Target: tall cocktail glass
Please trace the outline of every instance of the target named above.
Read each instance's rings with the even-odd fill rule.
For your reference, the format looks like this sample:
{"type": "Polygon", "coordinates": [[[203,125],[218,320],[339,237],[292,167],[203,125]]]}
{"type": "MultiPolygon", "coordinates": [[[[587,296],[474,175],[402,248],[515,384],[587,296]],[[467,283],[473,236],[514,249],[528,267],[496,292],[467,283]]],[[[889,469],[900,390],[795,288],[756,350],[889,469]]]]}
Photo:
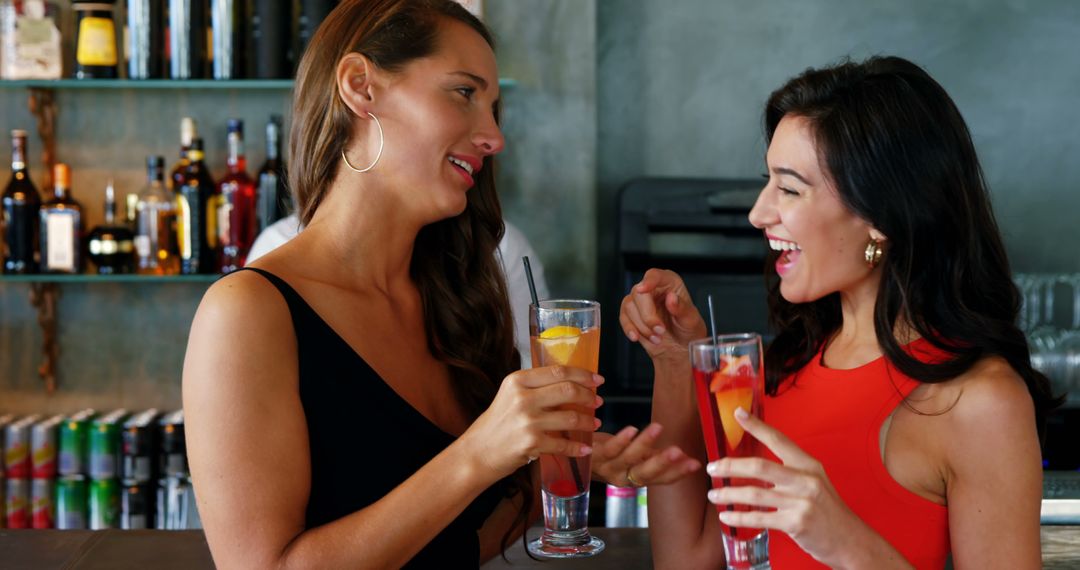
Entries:
{"type": "MultiPolygon", "coordinates": [[[[760,335],[752,333],[722,335],[693,341],[688,345],[698,408],[709,462],[726,457],[762,457],[762,446],[755,438],[745,432],[734,416],[735,410],[740,407],[756,417],[762,417],[764,373],[760,335]]],[[[768,530],[730,527],[721,523],[727,566],[731,570],[764,570],[770,568],[768,557],[768,530]]],[[[713,489],[725,486],[763,485],[760,481],[735,478],[713,478],[713,489]]],[[[750,510],[747,505],[717,505],[718,510],[750,510]]]]}
{"type": "MultiPolygon", "coordinates": [[[[528,550],[536,556],[554,558],[568,558],[592,556],[604,550],[604,542],[590,535],[587,524],[591,470],[591,456],[579,457],[545,454],[539,456],[540,463],[545,530],[542,536],[528,544],[528,550]]],[[[532,360],[534,367],[565,365],[584,369],[594,373],[598,371],[600,327],[600,304],[594,301],[570,300],[548,300],[530,306],[530,329],[532,360]]],[[[560,436],[592,446],[592,430],[561,432],[560,436]]],[[[595,414],[592,408],[567,406],[589,415],[595,414]]]]}

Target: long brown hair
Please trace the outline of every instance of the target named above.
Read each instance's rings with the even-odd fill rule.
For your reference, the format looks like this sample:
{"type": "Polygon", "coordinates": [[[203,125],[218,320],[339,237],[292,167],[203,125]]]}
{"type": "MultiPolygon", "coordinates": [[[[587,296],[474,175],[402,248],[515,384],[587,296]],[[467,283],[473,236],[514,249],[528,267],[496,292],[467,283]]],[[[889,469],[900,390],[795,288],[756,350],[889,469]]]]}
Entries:
{"type": "MultiPolygon", "coordinates": [[[[504,376],[520,367],[505,279],[495,252],[505,230],[495,188],[492,156],[487,156],[467,197],[466,211],[455,217],[425,226],[417,236],[409,271],[420,292],[429,349],[434,357],[448,366],[455,394],[472,421],[490,406],[504,376]]],[[[296,77],[289,151],[289,181],[303,225],[308,223],[324,198],[336,174],[343,149],[349,142],[355,116],[338,95],[336,76],[337,63],[348,53],[361,53],[381,69],[397,73],[411,61],[432,54],[437,46],[440,22],[450,18],[470,26],[494,49],[494,40],[484,24],[453,0],[343,0],[319,27],[301,61],[296,77]]],[[[508,497],[520,492],[524,503],[515,525],[502,537],[504,550],[517,526],[524,528],[535,499],[529,471],[525,466],[512,475],[507,489],[508,497]]]]}
{"type": "MultiPolygon", "coordinates": [[[[881,264],[883,273],[874,311],[875,332],[885,356],[901,373],[925,383],[943,382],[968,371],[977,361],[992,354],[1005,359],[1024,381],[1033,399],[1038,429],[1042,437],[1048,413],[1063,400],[1053,395],[1047,378],[1032,367],[1026,338],[1016,324],[1020,301],[991,204],[983,173],[966,122],[945,90],[918,65],[898,57],[874,57],[860,63],[846,62],[827,68],[807,70],[771,94],[765,109],[766,140],[770,142],[783,116],[807,117],[812,125],[821,164],[829,174],[844,205],[889,237],[881,264]],[[942,362],[923,362],[907,353],[892,333],[897,322],[904,322],[949,356],[942,362]]],[[[812,303],[792,304],[780,297],[778,276],[769,272],[770,319],[778,334],[766,353],[766,389],[771,395],[811,360],[842,323],[840,303],[836,292],[812,303]]]]}

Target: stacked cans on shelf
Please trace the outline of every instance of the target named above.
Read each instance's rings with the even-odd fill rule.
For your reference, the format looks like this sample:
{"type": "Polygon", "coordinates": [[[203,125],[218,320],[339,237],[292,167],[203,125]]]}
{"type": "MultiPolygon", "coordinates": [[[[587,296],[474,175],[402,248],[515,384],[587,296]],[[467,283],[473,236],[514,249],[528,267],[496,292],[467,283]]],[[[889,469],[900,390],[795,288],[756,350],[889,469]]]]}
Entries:
{"type": "Polygon", "coordinates": [[[17,420],[11,416],[0,417],[0,439],[4,449],[0,480],[3,489],[5,510],[1,519],[8,528],[52,528],[54,515],[51,506],[52,483],[56,475],[56,455],[55,438],[50,438],[48,434],[55,433],[56,427],[64,418],[58,416],[41,421],[41,416],[34,415],[17,420]]]}
{"type": "Polygon", "coordinates": [[[10,416],[0,417],[0,434],[5,460],[3,464],[5,498],[0,503],[0,526],[11,528],[103,529],[199,528],[186,460],[182,411],[162,416],[155,408],[132,416],[123,409],[100,415],[88,408],[68,417],[56,416],[42,421],[40,416],[30,416],[17,421],[10,416]]]}
{"type": "Polygon", "coordinates": [[[620,487],[612,485],[607,485],[606,490],[605,515],[605,527],[639,527],[648,528],[647,493],[647,487],[636,488],[632,487],[620,487]]]}

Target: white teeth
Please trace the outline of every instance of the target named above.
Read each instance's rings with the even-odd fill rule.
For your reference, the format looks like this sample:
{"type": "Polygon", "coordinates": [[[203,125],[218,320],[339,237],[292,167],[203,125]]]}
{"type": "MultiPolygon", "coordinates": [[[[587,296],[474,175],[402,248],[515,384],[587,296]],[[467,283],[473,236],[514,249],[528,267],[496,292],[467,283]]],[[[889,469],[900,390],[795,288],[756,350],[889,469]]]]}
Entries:
{"type": "Polygon", "coordinates": [[[459,166],[465,170],[468,174],[473,175],[473,167],[466,162],[459,159],[453,157],[449,157],[449,161],[459,166]]]}
{"type": "Polygon", "coordinates": [[[770,239],[769,242],[771,250],[782,251],[801,251],[801,247],[796,243],[782,240],[770,239]]]}

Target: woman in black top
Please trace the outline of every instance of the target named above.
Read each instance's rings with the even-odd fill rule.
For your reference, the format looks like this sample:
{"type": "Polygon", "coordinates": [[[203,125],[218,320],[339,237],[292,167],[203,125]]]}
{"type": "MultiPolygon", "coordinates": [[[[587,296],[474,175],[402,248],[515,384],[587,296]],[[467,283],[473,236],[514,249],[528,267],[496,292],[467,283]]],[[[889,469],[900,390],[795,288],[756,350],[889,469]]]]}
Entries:
{"type": "MultiPolygon", "coordinates": [[[[555,435],[562,430],[595,430],[592,416],[553,409],[568,402],[595,408],[600,377],[576,368],[543,368],[519,372],[506,289],[494,254],[504,228],[492,177],[492,158],[505,144],[497,124],[498,76],[489,33],[480,22],[451,0],[345,0],[322,23],[300,63],[295,89],[289,177],[305,232],[245,270],[218,281],[206,294],[193,323],[184,370],[184,399],[192,473],[211,551],[219,567],[323,567],[475,566],[495,555],[536,516],[535,458],[539,453],[588,454],[593,450],[555,435]]],[[[636,436],[633,428],[595,441],[594,470],[599,479],[625,484],[632,467],[636,482],[654,484],[672,480],[700,466],[674,448],[658,454],[652,445],[659,433],[655,426],[636,436]]]]}

